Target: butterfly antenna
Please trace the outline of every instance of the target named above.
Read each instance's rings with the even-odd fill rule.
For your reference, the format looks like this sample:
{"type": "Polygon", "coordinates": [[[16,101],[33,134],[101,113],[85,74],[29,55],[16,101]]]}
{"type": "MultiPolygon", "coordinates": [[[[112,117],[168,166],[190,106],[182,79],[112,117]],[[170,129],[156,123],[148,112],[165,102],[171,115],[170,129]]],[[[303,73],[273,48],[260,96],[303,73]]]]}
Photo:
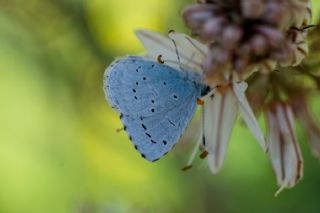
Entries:
{"type": "Polygon", "coordinates": [[[185,38],[197,51],[204,56],[206,56],[205,52],[200,49],[189,37],[185,36],[184,35],[185,38]]]}
{"type": "Polygon", "coordinates": [[[177,55],[177,59],[179,63],[179,66],[181,70],[184,70],[182,66],[180,65],[182,64],[181,61],[179,51],[175,40],[170,36],[172,32],[173,34],[174,32],[174,30],[169,30],[168,32],[168,36],[174,45],[176,54],[177,55]]]}
{"type": "MultiPolygon", "coordinates": [[[[186,36],[183,37],[191,44],[191,47],[192,45],[195,49],[195,50],[199,51],[197,52],[199,53],[204,57],[206,57],[206,53],[197,46],[192,39],[186,36]]],[[[190,61],[192,61],[196,54],[195,55],[195,51],[192,56],[190,61]]],[[[203,69],[202,72],[203,74],[203,69]]]]}

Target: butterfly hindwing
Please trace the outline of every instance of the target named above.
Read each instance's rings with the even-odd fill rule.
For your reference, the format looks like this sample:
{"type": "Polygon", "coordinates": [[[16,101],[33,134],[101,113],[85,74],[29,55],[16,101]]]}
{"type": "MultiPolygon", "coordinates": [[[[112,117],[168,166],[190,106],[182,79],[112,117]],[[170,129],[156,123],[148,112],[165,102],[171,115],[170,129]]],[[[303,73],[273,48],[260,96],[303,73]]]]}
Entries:
{"type": "Polygon", "coordinates": [[[169,111],[164,115],[160,114],[153,116],[145,117],[141,117],[126,115],[122,116],[122,121],[125,126],[128,133],[137,150],[140,152],[143,157],[150,161],[154,161],[158,159],[171,150],[178,140],[184,131],[191,119],[195,109],[195,101],[191,103],[191,100],[195,100],[196,96],[192,96],[178,107],[174,108],[169,111]]]}

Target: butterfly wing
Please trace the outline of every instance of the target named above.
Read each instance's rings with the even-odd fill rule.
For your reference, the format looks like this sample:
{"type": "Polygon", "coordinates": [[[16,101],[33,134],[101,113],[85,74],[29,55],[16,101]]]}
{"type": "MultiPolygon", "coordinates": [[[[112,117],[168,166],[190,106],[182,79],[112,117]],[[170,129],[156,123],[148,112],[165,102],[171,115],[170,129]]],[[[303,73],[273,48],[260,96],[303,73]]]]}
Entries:
{"type": "Polygon", "coordinates": [[[127,114],[147,117],[148,116],[152,116],[158,113],[164,113],[170,108],[175,108],[190,96],[191,93],[198,93],[201,89],[199,85],[200,77],[197,73],[193,73],[176,70],[168,66],[139,57],[130,56],[116,61],[107,69],[105,76],[105,82],[104,87],[107,98],[114,108],[123,114],[127,114]]]}
{"type": "Polygon", "coordinates": [[[147,160],[153,161],[158,159],[171,149],[177,141],[190,121],[195,109],[197,99],[201,94],[200,78],[198,74],[180,71],[174,69],[170,67],[139,57],[130,56],[116,61],[107,70],[105,76],[105,83],[104,87],[106,95],[111,103],[122,115],[122,121],[136,148],[147,160]]]}
{"type": "MultiPolygon", "coordinates": [[[[162,55],[162,59],[166,62],[167,61],[174,61],[179,62],[177,55],[181,56],[180,57],[180,62],[199,71],[202,71],[202,63],[204,59],[208,52],[208,47],[194,39],[184,34],[175,32],[170,32],[168,36],[163,36],[162,34],[148,30],[137,30],[135,33],[138,38],[143,45],[147,52],[148,56],[155,59],[158,55],[162,55]]],[[[178,68],[180,64],[171,64],[169,65],[178,68]]]]}
{"type": "Polygon", "coordinates": [[[172,149],[179,139],[190,121],[194,112],[196,103],[196,96],[192,96],[187,100],[181,106],[172,109],[168,111],[164,114],[158,114],[154,116],[149,116],[144,118],[135,116],[125,115],[122,117],[122,121],[126,127],[127,132],[130,136],[130,138],[134,144],[136,149],[140,152],[143,157],[150,161],[155,161],[164,155],[170,150],[172,149]]]}

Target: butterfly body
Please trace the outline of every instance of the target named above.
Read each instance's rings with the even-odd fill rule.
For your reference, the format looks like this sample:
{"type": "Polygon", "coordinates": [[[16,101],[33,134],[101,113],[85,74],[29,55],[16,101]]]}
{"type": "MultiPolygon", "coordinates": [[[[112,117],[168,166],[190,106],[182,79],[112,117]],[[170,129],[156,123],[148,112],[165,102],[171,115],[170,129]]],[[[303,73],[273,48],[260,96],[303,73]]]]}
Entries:
{"type": "Polygon", "coordinates": [[[150,161],[155,161],[172,149],[177,142],[192,118],[196,107],[196,100],[209,88],[203,85],[200,74],[193,71],[179,70],[173,68],[142,57],[129,56],[117,60],[108,67],[105,73],[104,79],[104,90],[108,100],[115,109],[121,113],[121,119],[125,129],[128,133],[130,138],[134,144],[136,149],[140,152],[143,157],[150,161]]]}

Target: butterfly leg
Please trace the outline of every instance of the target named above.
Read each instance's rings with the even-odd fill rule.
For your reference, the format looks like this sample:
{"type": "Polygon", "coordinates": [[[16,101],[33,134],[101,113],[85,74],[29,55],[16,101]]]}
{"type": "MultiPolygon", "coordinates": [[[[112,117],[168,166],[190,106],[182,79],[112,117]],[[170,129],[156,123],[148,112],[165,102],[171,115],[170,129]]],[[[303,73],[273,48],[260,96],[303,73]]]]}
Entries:
{"type": "Polygon", "coordinates": [[[116,132],[120,132],[125,130],[125,127],[121,127],[123,128],[118,128],[117,127],[116,132]]]}
{"type": "MultiPolygon", "coordinates": [[[[209,154],[206,150],[204,150],[205,145],[204,128],[204,107],[202,107],[202,111],[201,122],[200,132],[199,137],[187,163],[185,167],[182,168],[182,171],[186,171],[192,168],[192,163],[197,153],[199,148],[203,152],[200,154],[200,158],[203,159],[209,154]]],[[[198,99],[197,102],[199,100],[203,102],[203,104],[198,104],[202,106],[204,103],[204,101],[200,99],[198,99]]]]}
{"type": "Polygon", "coordinates": [[[204,113],[205,108],[204,105],[202,108],[202,126],[201,124],[202,131],[201,129],[202,135],[202,142],[200,146],[199,147],[202,152],[201,153],[199,157],[201,158],[199,159],[205,159],[209,153],[206,149],[206,140],[204,132],[204,120],[205,112],[204,113]]]}
{"type": "Polygon", "coordinates": [[[205,105],[204,104],[204,100],[199,98],[197,100],[197,104],[201,106],[205,105]]]}

